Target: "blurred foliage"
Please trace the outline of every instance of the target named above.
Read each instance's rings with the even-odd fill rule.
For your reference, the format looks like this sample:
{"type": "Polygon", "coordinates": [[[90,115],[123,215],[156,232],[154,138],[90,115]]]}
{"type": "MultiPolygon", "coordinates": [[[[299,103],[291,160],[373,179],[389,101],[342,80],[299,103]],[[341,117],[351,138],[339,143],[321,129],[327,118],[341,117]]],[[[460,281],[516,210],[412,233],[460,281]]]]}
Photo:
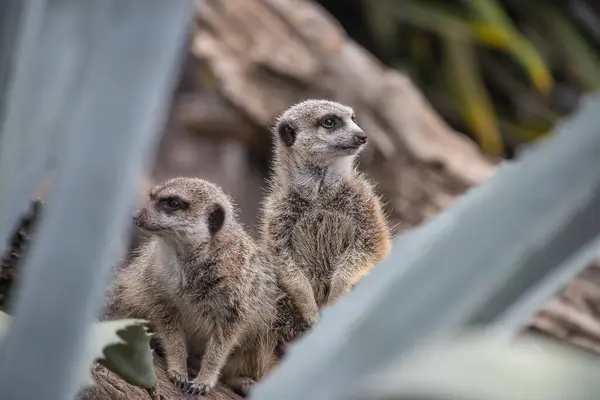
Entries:
{"type": "MultiPolygon", "coordinates": [[[[108,321],[98,321],[93,324],[90,330],[90,335],[82,356],[79,383],[83,387],[93,384],[89,371],[89,365],[96,361],[119,376],[128,383],[148,390],[155,389],[157,381],[154,369],[152,352],[150,348],[150,335],[143,320],[131,319],[121,319],[108,321]]],[[[13,317],[0,311],[0,344],[3,340],[11,327],[13,317]]]]}
{"type": "Polygon", "coordinates": [[[600,365],[596,356],[563,342],[554,341],[547,338],[530,336],[518,336],[509,340],[497,331],[482,329],[467,329],[458,334],[441,339],[424,341],[406,354],[376,371],[360,383],[352,400],[412,400],[416,399],[455,400],[479,399],[494,400],[586,400],[598,398],[600,365]]]}
{"type": "MultiPolygon", "coordinates": [[[[97,321],[92,325],[87,343],[80,360],[81,367],[78,371],[79,375],[77,379],[80,387],[92,386],[93,382],[89,367],[93,362],[97,362],[116,374],[130,384],[146,389],[151,396],[156,392],[157,378],[154,371],[153,356],[150,347],[150,335],[147,330],[146,321],[134,319],[121,319],[108,321],[97,321]]],[[[11,326],[13,317],[0,311],[0,344],[4,339],[11,326]]]]}
{"type": "Polygon", "coordinates": [[[517,145],[543,137],[558,120],[575,109],[582,94],[600,89],[600,7],[590,0],[540,0],[533,2],[516,0],[371,0],[341,1],[323,0],[322,4],[338,18],[352,36],[363,35],[363,40],[357,39],[384,62],[409,74],[441,115],[455,128],[472,136],[488,154],[509,156],[517,145]],[[366,26],[368,39],[364,40],[364,27],[356,28],[341,3],[348,7],[352,4],[362,10],[361,18],[366,26]]]}

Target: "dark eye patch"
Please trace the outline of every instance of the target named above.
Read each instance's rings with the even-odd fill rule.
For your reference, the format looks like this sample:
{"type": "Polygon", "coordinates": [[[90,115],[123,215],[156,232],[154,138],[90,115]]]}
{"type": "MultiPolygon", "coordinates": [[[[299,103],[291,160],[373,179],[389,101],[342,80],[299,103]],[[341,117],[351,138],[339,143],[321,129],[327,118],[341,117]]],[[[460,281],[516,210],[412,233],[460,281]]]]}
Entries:
{"type": "Polygon", "coordinates": [[[325,116],[319,120],[319,125],[326,129],[332,129],[336,127],[338,127],[342,125],[342,121],[338,116],[334,115],[327,115],[325,116]]]}
{"type": "Polygon", "coordinates": [[[168,196],[158,200],[157,205],[160,209],[168,211],[175,211],[187,209],[189,206],[188,202],[176,196],[168,196]]]}

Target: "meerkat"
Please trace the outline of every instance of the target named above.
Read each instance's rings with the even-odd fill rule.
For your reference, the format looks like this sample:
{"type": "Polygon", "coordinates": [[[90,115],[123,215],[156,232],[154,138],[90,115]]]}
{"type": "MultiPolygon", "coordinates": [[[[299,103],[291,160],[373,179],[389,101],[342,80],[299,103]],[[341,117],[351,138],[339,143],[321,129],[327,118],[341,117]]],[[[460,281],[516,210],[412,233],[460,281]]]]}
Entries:
{"type": "Polygon", "coordinates": [[[275,272],[265,265],[255,243],[238,222],[232,200],[215,184],[196,178],[174,178],[156,186],[150,191],[148,204],[133,213],[133,222],[152,236],[128,265],[117,272],[110,288],[104,314],[113,317],[132,317],[146,319],[160,342],[164,355],[168,377],[182,391],[189,394],[205,394],[213,388],[222,374],[225,384],[244,396],[252,386],[271,367],[274,345],[269,334],[275,319],[278,290],[275,272]],[[188,380],[186,359],[189,355],[201,358],[199,372],[193,380],[188,380]]]}
{"type": "Polygon", "coordinates": [[[317,319],[321,306],[334,304],[352,288],[374,266],[388,254],[391,246],[391,231],[379,197],[375,194],[373,186],[356,167],[357,156],[367,143],[367,136],[357,124],[353,108],[332,101],[320,100],[306,100],[290,107],[277,118],[273,130],[275,140],[272,173],[262,211],[261,246],[268,254],[277,272],[280,286],[292,301],[306,325],[311,326],[317,319]]]}

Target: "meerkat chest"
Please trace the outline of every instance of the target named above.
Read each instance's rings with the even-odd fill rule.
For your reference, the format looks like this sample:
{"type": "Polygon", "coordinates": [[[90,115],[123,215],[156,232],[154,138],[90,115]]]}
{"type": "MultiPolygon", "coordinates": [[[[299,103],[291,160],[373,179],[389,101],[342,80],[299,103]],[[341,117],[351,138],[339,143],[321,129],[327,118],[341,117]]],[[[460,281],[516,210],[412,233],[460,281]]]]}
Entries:
{"type": "Polygon", "coordinates": [[[181,290],[180,294],[182,306],[186,309],[183,314],[189,315],[188,322],[190,326],[195,327],[201,326],[205,331],[211,331],[213,328],[229,321],[242,311],[242,305],[239,298],[242,294],[235,290],[235,286],[231,283],[236,281],[233,277],[221,275],[212,271],[203,271],[197,275],[188,277],[187,286],[181,290]]]}
{"type": "Polygon", "coordinates": [[[211,308],[209,304],[199,304],[185,301],[180,304],[181,307],[180,312],[181,323],[187,337],[197,341],[207,338],[213,333],[218,326],[213,309],[211,308]]]}
{"type": "Polygon", "coordinates": [[[310,246],[313,252],[317,252],[323,255],[330,254],[335,258],[348,247],[355,234],[356,223],[355,216],[359,208],[353,198],[353,194],[345,185],[341,185],[334,190],[327,191],[306,203],[303,209],[298,209],[293,230],[294,244],[298,244],[298,250],[306,253],[309,249],[304,247],[310,246]]]}
{"type": "Polygon", "coordinates": [[[216,304],[221,304],[228,299],[231,291],[229,286],[227,277],[219,273],[218,265],[211,263],[199,265],[182,265],[173,260],[163,263],[162,277],[161,281],[165,292],[170,294],[172,302],[178,305],[182,313],[187,313],[211,315],[216,304]]]}
{"type": "Polygon", "coordinates": [[[326,279],[336,267],[336,263],[354,242],[356,234],[356,227],[352,218],[342,210],[315,209],[299,218],[293,229],[292,240],[293,252],[297,261],[308,270],[309,275],[317,279],[326,279]]]}

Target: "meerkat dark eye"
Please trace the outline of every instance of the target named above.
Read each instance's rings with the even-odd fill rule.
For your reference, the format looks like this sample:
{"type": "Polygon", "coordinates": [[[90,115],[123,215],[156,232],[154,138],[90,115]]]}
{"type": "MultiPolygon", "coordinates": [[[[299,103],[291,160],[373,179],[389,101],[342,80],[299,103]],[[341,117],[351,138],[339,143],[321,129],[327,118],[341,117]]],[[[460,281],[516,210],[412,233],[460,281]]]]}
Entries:
{"type": "Polygon", "coordinates": [[[324,117],[320,122],[321,126],[327,129],[329,129],[333,128],[336,124],[336,120],[332,117],[324,117]]]}
{"type": "Polygon", "coordinates": [[[168,200],[166,204],[169,208],[174,209],[178,209],[182,208],[182,203],[179,199],[173,198],[168,200]]]}
{"type": "Polygon", "coordinates": [[[187,203],[181,199],[176,197],[168,197],[159,200],[159,204],[161,208],[171,211],[175,211],[180,210],[187,208],[187,203]]]}
{"type": "Polygon", "coordinates": [[[356,117],[354,113],[351,117],[351,120],[356,123],[356,117]]]}

